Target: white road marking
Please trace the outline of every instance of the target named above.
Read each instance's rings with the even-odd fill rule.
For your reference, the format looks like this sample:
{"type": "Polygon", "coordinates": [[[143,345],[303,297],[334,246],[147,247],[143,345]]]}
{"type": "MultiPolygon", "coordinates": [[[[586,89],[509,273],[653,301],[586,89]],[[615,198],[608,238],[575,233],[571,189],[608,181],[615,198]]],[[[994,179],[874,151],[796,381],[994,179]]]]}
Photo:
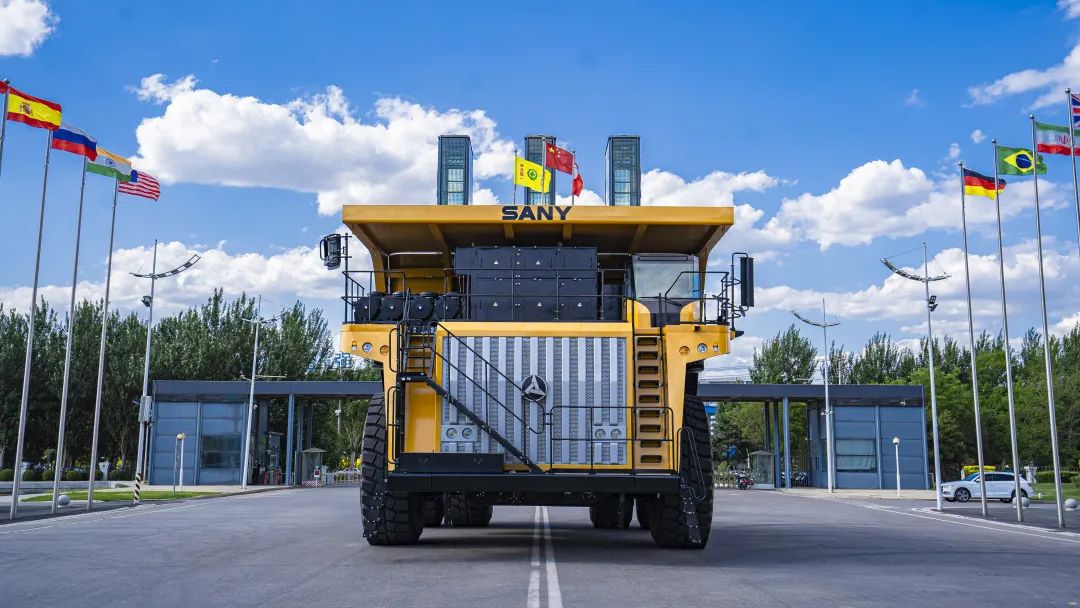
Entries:
{"type": "Polygon", "coordinates": [[[540,608],[540,552],[539,548],[541,528],[541,509],[538,505],[534,511],[534,522],[531,565],[527,602],[527,608],[540,608]]]}
{"type": "MultiPolygon", "coordinates": [[[[1024,526],[1025,530],[1019,530],[1002,527],[998,525],[987,525],[978,522],[960,521],[951,518],[966,519],[962,516],[934,513],[934,516],[885,508],[880,506],[855,503],[848,503],[856,506],[877,511],[902,515],[944,523],[972,527],[987,530],[1029,536],[1038,538],[1058,540],[1071,543],[1080,543],[1080,538],[1069,538],[1063,535],[1077,536],[1071,533],[1062,533],[1046,530],[1041,533],[1035,532],[1038,529],[1024,526]],[[941,519],[938,515],[947,515],[951,519],[941,519]]],[[[917,507],[914,511],[921,511],[917,507]]]]}
{"type": "Polygon", "coordinates": [[[554,553],[547,506],[542,508],[543,514],[544,533],[546,552],[546,571],[547,581],[548,603],[549,608],[562,608],[562,599],[554,553]]]}
{"type": "Polygon", "coordinates": [[[195,500],[190,503],[172,507],[162,508],[158,505],[144,504],[126,509],[120,514],[111,514],[115,509],[64,516],[44,521],[56,522],[45,525],[32,525],[43,521],[29,522],[13,522],[0,527],[0,535],[27,532],[75,525],[85,523],[179,510],[202,506],[218,500],[245,500],[276,493],[277,492],[263,492],[240,495],[216,497],[203,500],[195,500]]]}
{"type": "Polygon", "coordinates": [[[546,579],[547,608],[562,608],[562,599],[554,553],[553,543],[550,528],[550,522],[547,508],[536,506],[534,513],[534,522],[531,567],[527,599],[527,608],[541,608],[541,588],[540,583],[542,573],[546,579]],[[544,544],[543,560],[541,560],[540,544],[542,536],[544,544]]]}

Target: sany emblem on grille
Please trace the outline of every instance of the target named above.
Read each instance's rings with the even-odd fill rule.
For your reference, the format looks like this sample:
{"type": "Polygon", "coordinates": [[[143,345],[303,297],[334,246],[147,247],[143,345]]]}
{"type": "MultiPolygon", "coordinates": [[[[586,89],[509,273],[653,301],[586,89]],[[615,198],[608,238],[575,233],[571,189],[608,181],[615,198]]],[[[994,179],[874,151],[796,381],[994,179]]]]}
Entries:
{"type": "Polygon", "coordinates": [[[547,386],[545,381],[537,375],[533,374],[525,378],[522,384],[522,393],[525,398],[530,401],[539,403],[546,399],[547,391],[547,386]]]}

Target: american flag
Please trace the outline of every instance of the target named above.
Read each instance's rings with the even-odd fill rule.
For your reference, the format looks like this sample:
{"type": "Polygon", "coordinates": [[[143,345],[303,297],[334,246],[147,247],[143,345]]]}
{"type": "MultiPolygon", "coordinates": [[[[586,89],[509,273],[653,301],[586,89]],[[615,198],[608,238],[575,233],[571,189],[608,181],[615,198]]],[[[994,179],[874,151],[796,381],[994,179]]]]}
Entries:
{"type": "Polygon", "coordinates": [[[160,187],[158,181],[152,176],[143,172],[133,171],[131,182],[120,183],[118,187],[120,193],[148,198],[157,201],[160,195],[160,187]]]}
{"type": "Polygon", "coordinates": [[[1074,129],[1080,129],[1080,95],[1070,94],[1071,107],[1073,124],[1074,129]]]}

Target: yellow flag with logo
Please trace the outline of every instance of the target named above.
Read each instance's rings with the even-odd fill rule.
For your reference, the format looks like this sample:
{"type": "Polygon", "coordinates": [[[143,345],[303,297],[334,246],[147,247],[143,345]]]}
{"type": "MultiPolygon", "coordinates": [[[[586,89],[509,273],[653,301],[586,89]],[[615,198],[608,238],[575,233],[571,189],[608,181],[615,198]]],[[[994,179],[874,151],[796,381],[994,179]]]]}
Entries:
{"type": "Polygon", "coordinates": [[[552,181],[552,175],[551,171],[545,170],[538,164],[519,157],[515,156],[514,185],[522,185],[534,191],[544,193],[548,192],[552,181]]]}

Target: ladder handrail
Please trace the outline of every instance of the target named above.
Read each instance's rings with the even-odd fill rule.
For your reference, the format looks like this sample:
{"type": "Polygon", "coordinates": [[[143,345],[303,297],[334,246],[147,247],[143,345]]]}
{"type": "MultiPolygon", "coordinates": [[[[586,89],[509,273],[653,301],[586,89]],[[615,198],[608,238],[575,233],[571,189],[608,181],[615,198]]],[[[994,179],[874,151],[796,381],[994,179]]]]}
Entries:
{"type": "Polygon", "coordinates": [[[485,366],[506,380],[507,384],[524,398],[524,389],[510,378],[475,349],[468,345],[463,338],[455,334],[438,321],[432,321],[427,325],[431,330],[430,334],[424,334],[431,337],[431,341],[415,347],[408,346],[408,330],[400,334],[404,346],[398,350],[403,354],[418,348],[422,353],[421,358],[426,361],[430,361],[430,367],[424,374],[434,380],[436,362],[441,361],[458,373],[458,377],[465,379],[510,416],[522,424],[525,429],[537,436],[541,436],[551,424],[546,407],[541,406],[545,410],[542,428],[536,429],[523,417],[518,414],[498,397],[490,392],[485,385],[481,383],[452,361],[436,347],[435,339],[441,329],[448,339],[454,340],[474,355],[485,366]]]}

